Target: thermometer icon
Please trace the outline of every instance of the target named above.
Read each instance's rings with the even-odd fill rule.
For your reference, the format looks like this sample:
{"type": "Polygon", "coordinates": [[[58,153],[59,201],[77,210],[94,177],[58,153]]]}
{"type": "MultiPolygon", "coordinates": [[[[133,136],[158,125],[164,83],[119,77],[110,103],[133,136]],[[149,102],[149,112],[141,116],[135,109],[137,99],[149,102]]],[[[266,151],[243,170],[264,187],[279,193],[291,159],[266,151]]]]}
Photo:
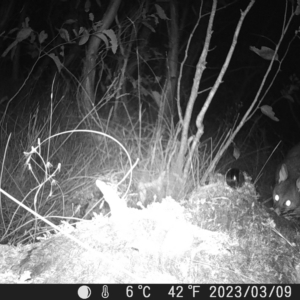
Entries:
{"type": "Polygon", "coordinates": [[[107,285],[103,285],[102,298],[108,298],[109,296],[108,290],[108,286],[107,285]]]}

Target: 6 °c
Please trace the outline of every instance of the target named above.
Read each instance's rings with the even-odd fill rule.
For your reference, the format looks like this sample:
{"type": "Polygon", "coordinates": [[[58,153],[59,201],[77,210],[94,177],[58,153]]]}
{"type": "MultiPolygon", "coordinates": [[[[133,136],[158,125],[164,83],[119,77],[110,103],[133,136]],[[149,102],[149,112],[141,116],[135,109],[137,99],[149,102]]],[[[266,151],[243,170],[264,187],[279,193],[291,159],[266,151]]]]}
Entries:
{"type": "Polygon", "coordinates": [[[142,290],[144,298],[149,298],[151,296],[150,291],[150,287],[148,286],[144,286],[140,285],[139,284],[138,289],[142,290]]]}

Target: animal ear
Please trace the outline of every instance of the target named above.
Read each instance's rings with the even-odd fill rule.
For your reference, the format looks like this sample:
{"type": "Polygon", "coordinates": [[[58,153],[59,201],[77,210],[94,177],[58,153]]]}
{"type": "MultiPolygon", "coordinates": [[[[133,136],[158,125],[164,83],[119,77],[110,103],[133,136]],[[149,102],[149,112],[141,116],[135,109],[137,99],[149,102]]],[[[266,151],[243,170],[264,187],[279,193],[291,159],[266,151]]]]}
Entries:
{"type": "Polygon", "coordinates": [[[282,165],[279,172],[279,177],[278,181],[279,183],[286,180],[288,176],[288,172],[286,164],[282,164],[282,165]]]}
{"type": "Polygon", "coordinates": [[[300,192],[300,177],[299,177],[296,182],[296,187],[297,185],[298,192],[300,192]]]}

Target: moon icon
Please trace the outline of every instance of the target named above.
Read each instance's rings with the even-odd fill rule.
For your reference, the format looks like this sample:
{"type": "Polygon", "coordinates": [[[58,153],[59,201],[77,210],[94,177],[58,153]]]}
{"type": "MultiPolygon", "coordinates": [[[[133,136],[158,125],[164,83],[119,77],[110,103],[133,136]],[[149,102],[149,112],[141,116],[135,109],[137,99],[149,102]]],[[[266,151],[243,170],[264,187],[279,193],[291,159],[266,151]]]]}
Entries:
{"type": "Polygon", "coordinates": [[[79,286],[78,292],[78,296],[82,299],[87,299],[89,298],[91,294],[91,290],[90,287],[84,285],[80,287],[79,286]]]}

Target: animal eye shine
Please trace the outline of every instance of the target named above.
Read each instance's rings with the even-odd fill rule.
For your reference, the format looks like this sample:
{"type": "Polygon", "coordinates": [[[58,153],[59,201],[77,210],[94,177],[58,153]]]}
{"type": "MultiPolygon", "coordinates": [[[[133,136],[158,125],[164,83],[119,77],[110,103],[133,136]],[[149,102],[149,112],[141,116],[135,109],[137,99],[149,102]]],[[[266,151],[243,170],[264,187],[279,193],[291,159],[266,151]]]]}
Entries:
{"type": "Polygon", "coordinates": [[[273,207],[279,216],[280,214],[287,219],[296,219],[300,218],[300,143],[289,150],[286,156],[281,163],[277,168],[275,175],[275,184],[273,188],[273,207]]]}
{"type": "Polygon", "coordinates": [[[291,201],[289,200],[288,199],[285,203],[285,204],[288,208],[291,204],[291,201]]]}

